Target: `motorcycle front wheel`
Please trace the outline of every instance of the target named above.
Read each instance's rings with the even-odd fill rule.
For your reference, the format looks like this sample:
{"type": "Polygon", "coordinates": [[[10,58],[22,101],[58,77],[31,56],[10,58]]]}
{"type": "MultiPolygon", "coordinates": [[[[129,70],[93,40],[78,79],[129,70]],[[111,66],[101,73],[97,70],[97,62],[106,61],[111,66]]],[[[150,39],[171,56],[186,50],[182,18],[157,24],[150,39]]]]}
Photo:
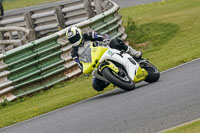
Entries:
{"type": "Polygon", "coordinates": [[[111,83],[120,88],[126,91],[130,91],[135,89],[135,85],[134,83],[125,72],[121,73],[123,72],[116,74],[118,73],[113,72],[110,68],[106,67],[101,71],[101,72],[104,77],[111,83]]]}
{"type": "Polygon", "coordinates": [[[145,80],[145,81],[150,83],[158,81],[160,77],[160,73],[158,69],[152,64],[148,61],[147,60],[143,60],[139,63],[141,67],[145,69],[148,73],[148,75],[146,79],[145,80]]]}

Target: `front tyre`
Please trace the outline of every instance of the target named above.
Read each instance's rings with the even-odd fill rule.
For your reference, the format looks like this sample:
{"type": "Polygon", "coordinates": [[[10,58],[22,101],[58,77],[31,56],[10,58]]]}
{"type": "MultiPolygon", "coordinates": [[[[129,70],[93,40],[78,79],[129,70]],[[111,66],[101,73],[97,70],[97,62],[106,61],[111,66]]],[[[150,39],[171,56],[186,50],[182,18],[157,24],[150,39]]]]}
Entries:
{"type": "Polygon", "coordinates": [[[139,63],[141,67],[145,69],[148,73],[148,75],[146,79],[145,80],[145,81],[150,83],[158,81],[160,77],[160,73],[156,67],[148,61],[146,60],[144,60],[139,63]]]}
{"type": "Polygon", "coordinates": [[[123,74],[122,72],[119,74],[116,73],[111,70],[110,68],[106,67],[101,71],[101,72],[104,77],[111,83],[120,88],[126,91],[130,91],[135,89],[135,85],[133,81],[129,78],[125,72],[123,74]]]}

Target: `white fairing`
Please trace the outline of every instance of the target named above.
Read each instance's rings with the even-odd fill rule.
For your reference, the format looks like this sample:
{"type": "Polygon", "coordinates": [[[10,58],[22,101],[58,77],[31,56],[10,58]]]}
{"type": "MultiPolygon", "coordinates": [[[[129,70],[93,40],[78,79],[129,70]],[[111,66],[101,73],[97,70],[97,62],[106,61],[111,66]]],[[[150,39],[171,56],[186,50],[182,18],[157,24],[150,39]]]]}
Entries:
{"type": "Polygon", "coordinates": [[[115,49],[108,49],[104,54],[100,60],[99,63],[101,63],[105,60],[112,60],[119,63],[120,64],[124,66],[130,78],[133,80],[137,71],[139,67],[139,65],[135,60],[135,64],[131,63],[129,59],[129,58],[133,59],[130,55],[126,53],[120,54],[120,51],[119,51],[115,49]]]}

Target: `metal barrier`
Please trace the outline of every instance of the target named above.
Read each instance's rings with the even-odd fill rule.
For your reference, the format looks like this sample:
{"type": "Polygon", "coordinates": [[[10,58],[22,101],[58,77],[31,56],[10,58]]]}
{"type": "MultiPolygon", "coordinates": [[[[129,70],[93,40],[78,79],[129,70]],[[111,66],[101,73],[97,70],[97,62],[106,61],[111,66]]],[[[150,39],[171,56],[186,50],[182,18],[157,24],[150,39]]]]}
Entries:
{"type": "MultiPolygon", "coordinates": [[[[107,7],[102,5],[104,3],[100,0],[65,0],[65,1],[50,3],[52,4],[47,4],[36,6],[8,11],[6,13],[2,20],[0,18],[0,27],[9,27],[13,26],[18,27],[22,27],[30,30],[31,32],[31,38],[29,38],[29,42],[56,32],[67,27],[67,26],[81,22],[101,13],[107,9],[109,9],[107,7]]],[[[1,51],[7,51],[11,49],[12,48],[17,48],[14,46],[9,46],[9,48],[1,49],[5,47],[0,48],[1,51]]],[[[0,38],[1,41],[3,39],[1,38],[0,38]]]]}
{"type": "Polygon", "coordinates": [[[98,14],[102,13],[103,9],[101,5],[102,4],[101,0],[94,0],[96,1],[90,0],[67,0],[59,2],[55,2],[51,4],[46,4],[38,6],[30,7],[22,9],[18,9],[11,11],[6,12],[6,13],[2,20],[0,20],[0,26],[3,27],[15,26],[19,27],[23,27],[27,28],[35,33],[35,38],[33,39],[37,39],[46,36],[50,33],[53,33],[65,28],[70,25],[86,20],[98,14]]]}
{"type": "MultiPolygon", "coordinates": [[[[0,54],[0,102],[6,100],[11,101],[17,98],[49,87],[61,81],[69,79],[81,73],[80,69],[72,59],[70,55],[70,51],[71,47],[65,37],[66,28],[54,34],[45,37],[22,46],[7,52],[4,54],[0,54]]],[[[92,18],[76,24],[78,26],[84,31],[90,31],[94,30],[101,33],[105,33],[110,34],[112,38],[121,36],[124,40],[126,37],[125,31],[121,24],[122,24],[121,17],[117,12],[119,8],[115,3],[111,1],[107,1],[107,6],[110,9],[92,18]]]]}
{"type": "MultiPolygon", "coordinates": [[[[35,39],[48,35],[49,33],[53,33],[61,29],[62,29],[71,24],[76,24],[74,23],[80,22],[87,19],[91,17],[88,13],[85,7],[85,4],[87,0],[67,0],[60,2],[56,2],[52,5],[46,5],[37,7],[33,7],[27,8],[21,11],[19,10],[9,11],[11,12],[7,13],[0,22],[1,27],[7,27],[11,26],[24,27],[34,31],[35,35],[35,39]]],[[[89,7],[91,6],[86,6],[89,7]]]]}
{"type": "Polygon", "coordinates": [[[1,54],[5,52],[20,46],[27,43],[31,40],[33,39],[33,38],[31,33],[32,32],[27,29],[22,27],[0,27],[0,54],[1,54]]]}

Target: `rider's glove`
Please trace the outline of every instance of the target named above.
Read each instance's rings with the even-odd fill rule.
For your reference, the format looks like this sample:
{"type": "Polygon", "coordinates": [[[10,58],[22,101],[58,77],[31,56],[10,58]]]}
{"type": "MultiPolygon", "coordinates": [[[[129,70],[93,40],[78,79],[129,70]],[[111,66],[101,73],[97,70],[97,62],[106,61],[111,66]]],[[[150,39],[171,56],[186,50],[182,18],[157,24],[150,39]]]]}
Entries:
{"type": "Polygon", "coordinates": [[[106,34],[101,35],[103,36],[103,46],[108,46],[110,43],[110,36],[107,34],[106,34]]]}
{"type": "Polygon", "coordinates": [[[108,46],[110,43],[110,39],[104,39],[103,41],[103,45],[106,46],[108,46]]]}
{"type": "Polygon", "coordinates": [[[103,35],[103,39],[110,39],[110,36],[107,34],[103,34],[102,37],[103,35]]]}

